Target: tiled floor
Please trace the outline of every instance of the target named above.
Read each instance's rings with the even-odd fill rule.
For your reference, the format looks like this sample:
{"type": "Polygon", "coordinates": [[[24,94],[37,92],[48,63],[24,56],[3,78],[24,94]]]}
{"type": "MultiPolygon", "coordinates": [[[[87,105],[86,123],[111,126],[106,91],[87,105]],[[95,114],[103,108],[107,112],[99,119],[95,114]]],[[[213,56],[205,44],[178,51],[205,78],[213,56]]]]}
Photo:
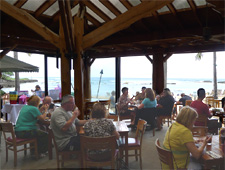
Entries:
{"type": "MultiPolygon", "coordinates": [[[[25,157],[23,152],[19,152],[18,154],[17,167],[14,167],[13,162],[13,152],[9,150],[9,158],[8,162],[6,162],[5,157],[5,145],[4,140],[2,135],[1,140],[1,151],[0,166],[2,170],[17,169],[24,169],[28,170],[35,169],[56,169],[57,167],[55,153],[53,153],[53,159],[51,160],[48,159],[48,156],[41,158],[37,160],[36,159],[31,157],[28,151],[28,155],[25,157]]],[[[162,144],[165,133],[168,128],[166,123],[161,131],[156,131],[154,138],[152,134],[152,131],[147,130],[144,135],[143,140],[142,157],[143,165],[143,169],[150,170],[150,169],[154,170],[161,169],[160,164],[155,146],[155,141],[158,137],[160,141],[162,144]]],[[[139,162],[140,161],[136,161],[134,157],[129,157],[129,168],[133,170],[140,169],[139,162]]],[[[80,169],[80,167],[78,161],[66,163],[65,164],[65,168],[73,169],[77,168],[80,169]]],[[[136,133],[131,131],[130,133],[129,131],[129,136],[133,137],[136,133]]]]}

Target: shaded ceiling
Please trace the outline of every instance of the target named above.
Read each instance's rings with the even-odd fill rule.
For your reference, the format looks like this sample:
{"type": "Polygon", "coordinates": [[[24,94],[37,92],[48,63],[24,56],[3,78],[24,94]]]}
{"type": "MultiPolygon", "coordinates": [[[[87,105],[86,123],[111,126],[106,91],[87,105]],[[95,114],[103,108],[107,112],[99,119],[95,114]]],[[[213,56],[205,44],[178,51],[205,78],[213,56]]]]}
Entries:
{"type": "MultiPolygon", "coordinates": [[[[156,52],[171,53],[186,53],[216,51],[225,51],[225,43],[224,0],[176,0],[159,9],[145,14],[145,16],[123,29],[96,43],[92,47],[85,48],[84,55],[93,58],[99,58],[146,55],[151,55],[156,52]]],[[[124,14],[145,3],[145,0],[69,0],[70,4],[72,16],[76,16],[80,8],[85,9],[84,18],[84,36],[112,21],[120,17],[124,14]]],[[[59,52],[58,48],[43,38],[37,33],[5,13],[1,11],[1,51],[15,47],[13,50],[22,52],[46,54],[50,56],[56,56],[59,52]]],[[[21,9],[33,16],[37,20],[47,28],[59,35],[59,21],[60,15],[59,2],[55,0],[4,0],[18,9],[21,9]]]]}

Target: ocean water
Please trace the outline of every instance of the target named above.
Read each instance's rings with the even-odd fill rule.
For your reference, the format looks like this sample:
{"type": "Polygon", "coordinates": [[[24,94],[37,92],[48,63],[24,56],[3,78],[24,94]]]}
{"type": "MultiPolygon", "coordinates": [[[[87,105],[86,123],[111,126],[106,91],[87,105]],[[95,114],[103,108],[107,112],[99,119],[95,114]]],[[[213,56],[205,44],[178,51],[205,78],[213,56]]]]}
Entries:
{"type": "MultiPolygon", "coordinates": [[[[182,78],[168,78],[167,81],[167,86],[174,94],[175,98],[182,93],[187,93],[185,94],[196,96],[196,92],[198,88],[203,88],[207,91],[205,92],[211,93],[213,89],[213,84],[212,80],[208,79],[194,79],[186,78],[188,79],[182,78]]],[[[99,87],[99,92],[98,97],[104,99],[108,99],[110,96],[112,91],[115,90],[115,78],[107,77],[102,77],[100,84],[100,88],[99,86],[99,82],[100,78],[98,77],[91,77],[92,98],[96,98],[98,89],[99,87]]],[[[122,78],[121,81],[121,88],[124,87],[128,87],[129,89],[129,94],[130,96],[135,95],[136,91],[141,91],[141,86],[146,86],[147,88],[151,88],[152,86],[152,79],[150,78],[122,78]]],[[[42,90],[44,90],[44,78],[42,77],[34,77],[32,78],[38,80],[38,82],[20,84],[20,90],[28,90],[29,94],[32,95],[31,89],[35,89],[35,85],[39,84],[40,85],[42,90]]],[[[57,88],[60,88],[60,77],[49,77],[48,80],[49,90],[57,88]]],[[[217,88],[221,90],[222,90],[223,93],[225,89],[225,83],[217,83],[217,88]]],[[[14,88],[3,88],[4,92],[14,91],[14,88]]],[[[221,82],[225,82],[225,79],[219,79],[216,81],[221,82]]],[[[73,81],[73,77],[70,83],[74,84],[73,81]]],[[[71,90],[73,93],[73,89],[71,85],[71,90]]]]}

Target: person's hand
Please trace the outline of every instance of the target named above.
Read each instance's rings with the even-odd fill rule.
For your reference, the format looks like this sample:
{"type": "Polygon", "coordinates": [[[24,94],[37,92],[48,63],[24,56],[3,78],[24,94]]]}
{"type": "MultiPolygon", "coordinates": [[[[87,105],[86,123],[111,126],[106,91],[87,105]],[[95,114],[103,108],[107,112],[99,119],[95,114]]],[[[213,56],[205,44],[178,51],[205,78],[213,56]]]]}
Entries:
{"type": "Polygon", "coordinates": [[[42,113],[44,110],[44,112],[48,112],[47,111],[49,107],[49,105],[47,104],[43,104],[45,105],[42,105],[40,109],[42,113]]]}
{"type": "Polygon", "coordinates": [[[210,135],[206,136],[206,137],[204,141],[205,145],[206,144],[210,141],[212,140],[212,136],[210,135]]]}
{"type": "Polygon", "coordinates": [[[81,114],[80,113],[79,109],[75,109],[73,112],[73,116],[77,117],[81,114]]]}

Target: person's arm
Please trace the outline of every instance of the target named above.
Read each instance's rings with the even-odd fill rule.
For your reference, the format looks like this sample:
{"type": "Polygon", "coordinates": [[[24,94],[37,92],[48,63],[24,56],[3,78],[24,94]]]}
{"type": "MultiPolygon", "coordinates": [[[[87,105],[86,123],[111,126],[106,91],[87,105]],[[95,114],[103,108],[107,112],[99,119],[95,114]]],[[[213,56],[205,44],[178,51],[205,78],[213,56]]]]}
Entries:
{"type": "Polygon", "coordinates": [[[74,124],[74,120],[78,117],[80,112],[78,111],[80,110],[76,110],[72,112],[74,114],[72,116],[61,129],[63,131],[67,131],[71,126],[73,122],[74,124]]]}
{"type": "Polygon", "coordinates": [[[187,148],[194,158],[199,159],[202,154],[203,151],[208,141],[211,140],[212,137],[206,137],[206,139],[204,140],[202,145],[198,148],[195,146],[194,142],[190,142],[186,143],[185,144],[187,148]]]}
{"type": "Polygon", "coordinates": [[[79,124],[77,125],[82,126],[89,120],[79,120],[79,124]]]}
{"type": "Polygon", "coordinates": [[[142,102],[138,107],[138,109],[140,109],[144,108],[144,104],[142,102]]]}
{"type": "Polygon", "coordinates": [[[37,119],[41,120],[42,122],[45,121],[46,115],[46,113],[44,113],[42,114],[38,116],[37,115],[37,119]]]}
{"type": "Polygon", "coordinates": [[[115,135],[117,140],[118,138],[119,140],[120,134],[119,136],[119,131],[118,133],[115,129],[113,132],[113,135],[115,135]]]}

